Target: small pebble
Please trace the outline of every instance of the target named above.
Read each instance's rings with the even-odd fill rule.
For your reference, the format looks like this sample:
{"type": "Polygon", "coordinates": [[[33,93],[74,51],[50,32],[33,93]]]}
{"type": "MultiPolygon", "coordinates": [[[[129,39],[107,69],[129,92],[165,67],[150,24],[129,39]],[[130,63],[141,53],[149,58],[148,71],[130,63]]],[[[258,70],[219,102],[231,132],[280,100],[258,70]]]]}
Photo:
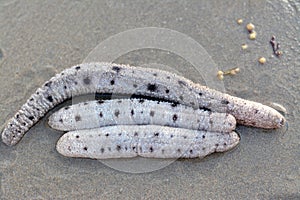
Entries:
{"type": "Polygon", "coordinates": [[[217,76],[219,80],[223,80],[224,78],[224,76],[223,75],[219,75],[217,76]]]}
{"type": "Polygon", "coordinates": [[[262,57],[260,59],[259,57],[259,62],[260,64],[264,64],[266,62],[266,58],[262,57]]]}
{"type": "Polygon", "coordinates": [[[218,71],[217,74],[217,76],[219,80],[223,80],[224,78],[224,72],[222,71],[218,71]]]}
{"type": "Polygon", "coordinates": [[[230,71],[230,75],[235,75],[241,70],[239,68],[235,68],[231,70],[230,71]]]}
{"type": "Polygon", "coordinates": [[[224,72],[222,71],[218,71],[217,75],[219,76],[224,74],[224,72]]]}
{"type": "Polygon", "coordinates": [[[242,44],[242,46],[241,46],[243,50],[245,50],[249,47],[248,46],[247,44],[242,44]]]}
{"type": "Polygon", "coordinates": [[[252,23],[248,23],[246,26],[247,30],[251,33],[253,32],[255,27],[252,23]]]}
{"type": "Polygon", "coordinates": [[[274,102],[270,102],[269,105],[271,107],[284,114],[287,114],[287,109],[283,106],[280,104],[274,102]]]}
{"type": "Polygon", "coordinates": [[[238,19],[237,22],[239,25],[243,23],[243,19],[238,19]]]}
{"type": "Polygon", "coordinates": [[[252,31],[249,35],[249,39],[253,40],[257,39],[256,38],[257,33],[254,31],[252,31]]]}

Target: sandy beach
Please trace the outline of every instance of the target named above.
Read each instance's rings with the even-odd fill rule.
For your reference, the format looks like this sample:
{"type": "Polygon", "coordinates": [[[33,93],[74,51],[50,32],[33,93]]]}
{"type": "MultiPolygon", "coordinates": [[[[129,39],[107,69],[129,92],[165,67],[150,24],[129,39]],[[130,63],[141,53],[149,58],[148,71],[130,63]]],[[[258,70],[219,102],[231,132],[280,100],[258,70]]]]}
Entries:
{"type": "Polygon", "coordinates": [[[278,130],[266,130],[238,125],[237,131],[241,136],[241,143],[230,152],[214,154],[202,159],[157,160],[147,159],[128,159],[102,161],[87,159],[74,159],[61,156],[55,149],[55,144],[63,133],[51,129],[47,124],[48,115],[66,104],[59,105],[31,128],[19,144],[10,148],[1,142],[0,147],[0,199],[159,199],[300,199],[300,97],[300,22],[299,18],[300,4],[296,0],[286,1],[207,1],[139,1],[135,0],[123,1],[38,1],[0,0],[0,125],[1,131],[6,122],[20,107],[38,87],[62,70],[82,62],[101,61],[159,68],[177,73],[194,81],[225,92],[232,95],[269,105],[275,102],[285,107],[288,126],[278,130]],[[218,70],[225,70],[239,66],[240,72],[233,76],[226,76],[221,82],[216,76],[218,70]],[[281,56],[275,56],[269,41],[273,35],[280,44],[281,56]],[[257,35],[255,40],[250,40],[245,24],[254,23],[257,35]],[[261,65],[258,61],[260,57],[266,57],[266,63],[261,65]],[[247,44],[249,48],[242,50],[242,44],[247,44]],[[243,19],[242,25],[237,23],[237,19],[243,19]]]}

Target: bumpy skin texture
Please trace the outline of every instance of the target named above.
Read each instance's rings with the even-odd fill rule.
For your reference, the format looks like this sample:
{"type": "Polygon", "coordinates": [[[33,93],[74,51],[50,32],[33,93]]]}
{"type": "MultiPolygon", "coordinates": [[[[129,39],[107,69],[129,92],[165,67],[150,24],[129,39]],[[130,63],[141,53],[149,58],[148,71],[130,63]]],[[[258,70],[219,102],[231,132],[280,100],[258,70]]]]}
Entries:
{"type": "Polygon", "coordinates": [[[48,122],[49,126],[57,130],[66,131],[95,128],[113,125],[158,125],[176,127],[197,130],[204,130],[216,132],[230,132],[234,130],[236,125],[236,120],[232,115],[225,113],[219,113],[201,110],[179,104],[142,99],[114,99],[112,100],[107,100],[91,101],[75,104],[61,109],[50,116],[48,122]]]}
{"type": "Polygon", "coordinates": [[[162,98],[173,101],[196,108],[200,108],[217,112],[222,112],[231,114],[236,118],[237,122],[246,125],[264,128],[278,128],[284,125],[285,120],[283,116],[275,110],[267,106],[254,102],[231,96],[194,83],[187,79],[168,72],[155,69],[144,68],[127,66],[108,63],[85,63],[67,69],[53,77],[34,93],[7,124],[2,133],[2,139],[5,144],[10,145],[14,145],[19,142],[28,129],[38,121],[45,113],[58,104],[74,96],[98,92],[99,93],[113,93],[130,94],[145,95],[153,97],[162,98]]]}
{"type": "Polygon", "coordinates": [[[72,131],[65,134],[58,140],[56,147],[58,152],[63,155],[69,157],[77,157],[97,159],[122,158],[136,157],[136,156],[156,158],[201,158],[215,152],[222,152],[230,150],[238,144],[240,140],[240,138],[238,134],[234,132],[226,133],[201,131],[186,129],[163,126],[151,125],[132,126],[130,125],[118,125],[92,129],[72,131]]]}

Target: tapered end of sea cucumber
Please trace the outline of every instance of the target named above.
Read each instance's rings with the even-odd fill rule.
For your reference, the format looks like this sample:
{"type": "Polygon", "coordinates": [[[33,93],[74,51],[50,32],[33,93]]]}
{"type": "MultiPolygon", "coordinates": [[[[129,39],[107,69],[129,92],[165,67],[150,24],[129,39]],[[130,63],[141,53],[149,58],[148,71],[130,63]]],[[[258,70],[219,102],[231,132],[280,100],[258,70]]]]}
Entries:
{"type": "Polygon", "coordinates": [[[4,143],[9,146],[13,146],[17,144],[19,142],[23,135],[21,130],[20,130],[12,124],[7,124],[10,125],[5,128],[4,129],[2,133],[2,139],[3,143],[4,143]]]}
{"type": "Polygon", "coordinates": [[[216,152],[224,152],[232,149],[238,145],[240,141],[240,137],[239,133],[233,131],[229,133],[222,133],[224,134],[224,138],[226,138],[226,140],[220,142],[220,145],[219,143],[216,149],[216,152]]]}

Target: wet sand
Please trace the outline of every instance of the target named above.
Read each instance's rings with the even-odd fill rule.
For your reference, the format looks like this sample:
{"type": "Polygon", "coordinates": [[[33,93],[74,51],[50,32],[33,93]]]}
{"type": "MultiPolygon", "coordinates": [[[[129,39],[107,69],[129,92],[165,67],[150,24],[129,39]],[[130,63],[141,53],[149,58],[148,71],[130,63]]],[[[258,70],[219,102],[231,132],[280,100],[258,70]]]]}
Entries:
{"type": "MultiPolygon", "coordinates": [[[[222,83],[214,77],[215,84],[205,79],[212,69],[204,65],[210,61],[204,52],[198,52],[192,47],[184,54],[185,49],[177,46],[181,41],[169,41],[170,47],[182,50],[183,54],[179,56],[174,52],[156,49],[141,49],[124,54],[113,61],[119,63],[152,66],[157,63],[197,82],[212,84],[233,95],[267,104],[271,102],[281,103],[287,110],[288,132],[284,129],[271,131],[241,126],[236,128],[241,136],[241,144],[230,152],[211,155],[203,159],[198,159],[170,161],[128,160],[100,162],[96,160],[64,158],[55,151],[55,144],[62,133],[51,129],[46,125],[49,114],[31,129],[17,146],[9,147],[0,143],[0,195],[1,199],[163,199],[300,199],[300,127],[299,123],[300,53],[300,26],[299,17],[300,5],[296,1],[282,2],[249,1],[244,3],[236,1],[189,1],[169,2],[153,1],[146,3],[136,1],[117,2],[103,1],[32,1],[2,0],[0,4],[0,113],[0,125],[4,124],[39,86],[59,71],[84,61],[95,47],[112,36],[131,29],[146,27],[158,27],[177,31],[191,38],[203,46],[215,64],[217,70],[224,70],[238,66],[242,70],[235,76],[226,76],[222,83]],[[280,43],[284,55],[280,58],[274,56],[269,40],[273,34],[280,43]],[[254,41],[250,41],[245,26],[249,21],[255,25],[258,38],[254,41]],[[203,66],[193,66],[187,57],[193,54],[197,55],[203,66]],[[135,168],[151,172],[137,174],[124,172],[135,168]],[[268,60],[264,65],[259,64],[257,59],[262,56],[268,60]],[[167,166],[153,171],[157,163],[167,166]],[[244,51],[240,48],[243,43],[248,44],[248,49],[244,51]],[[236,22],[239,17],[245,22],[240,26],[236,22]]],[[[161,40],[158,34],[157,39],[161,40]]]]}

